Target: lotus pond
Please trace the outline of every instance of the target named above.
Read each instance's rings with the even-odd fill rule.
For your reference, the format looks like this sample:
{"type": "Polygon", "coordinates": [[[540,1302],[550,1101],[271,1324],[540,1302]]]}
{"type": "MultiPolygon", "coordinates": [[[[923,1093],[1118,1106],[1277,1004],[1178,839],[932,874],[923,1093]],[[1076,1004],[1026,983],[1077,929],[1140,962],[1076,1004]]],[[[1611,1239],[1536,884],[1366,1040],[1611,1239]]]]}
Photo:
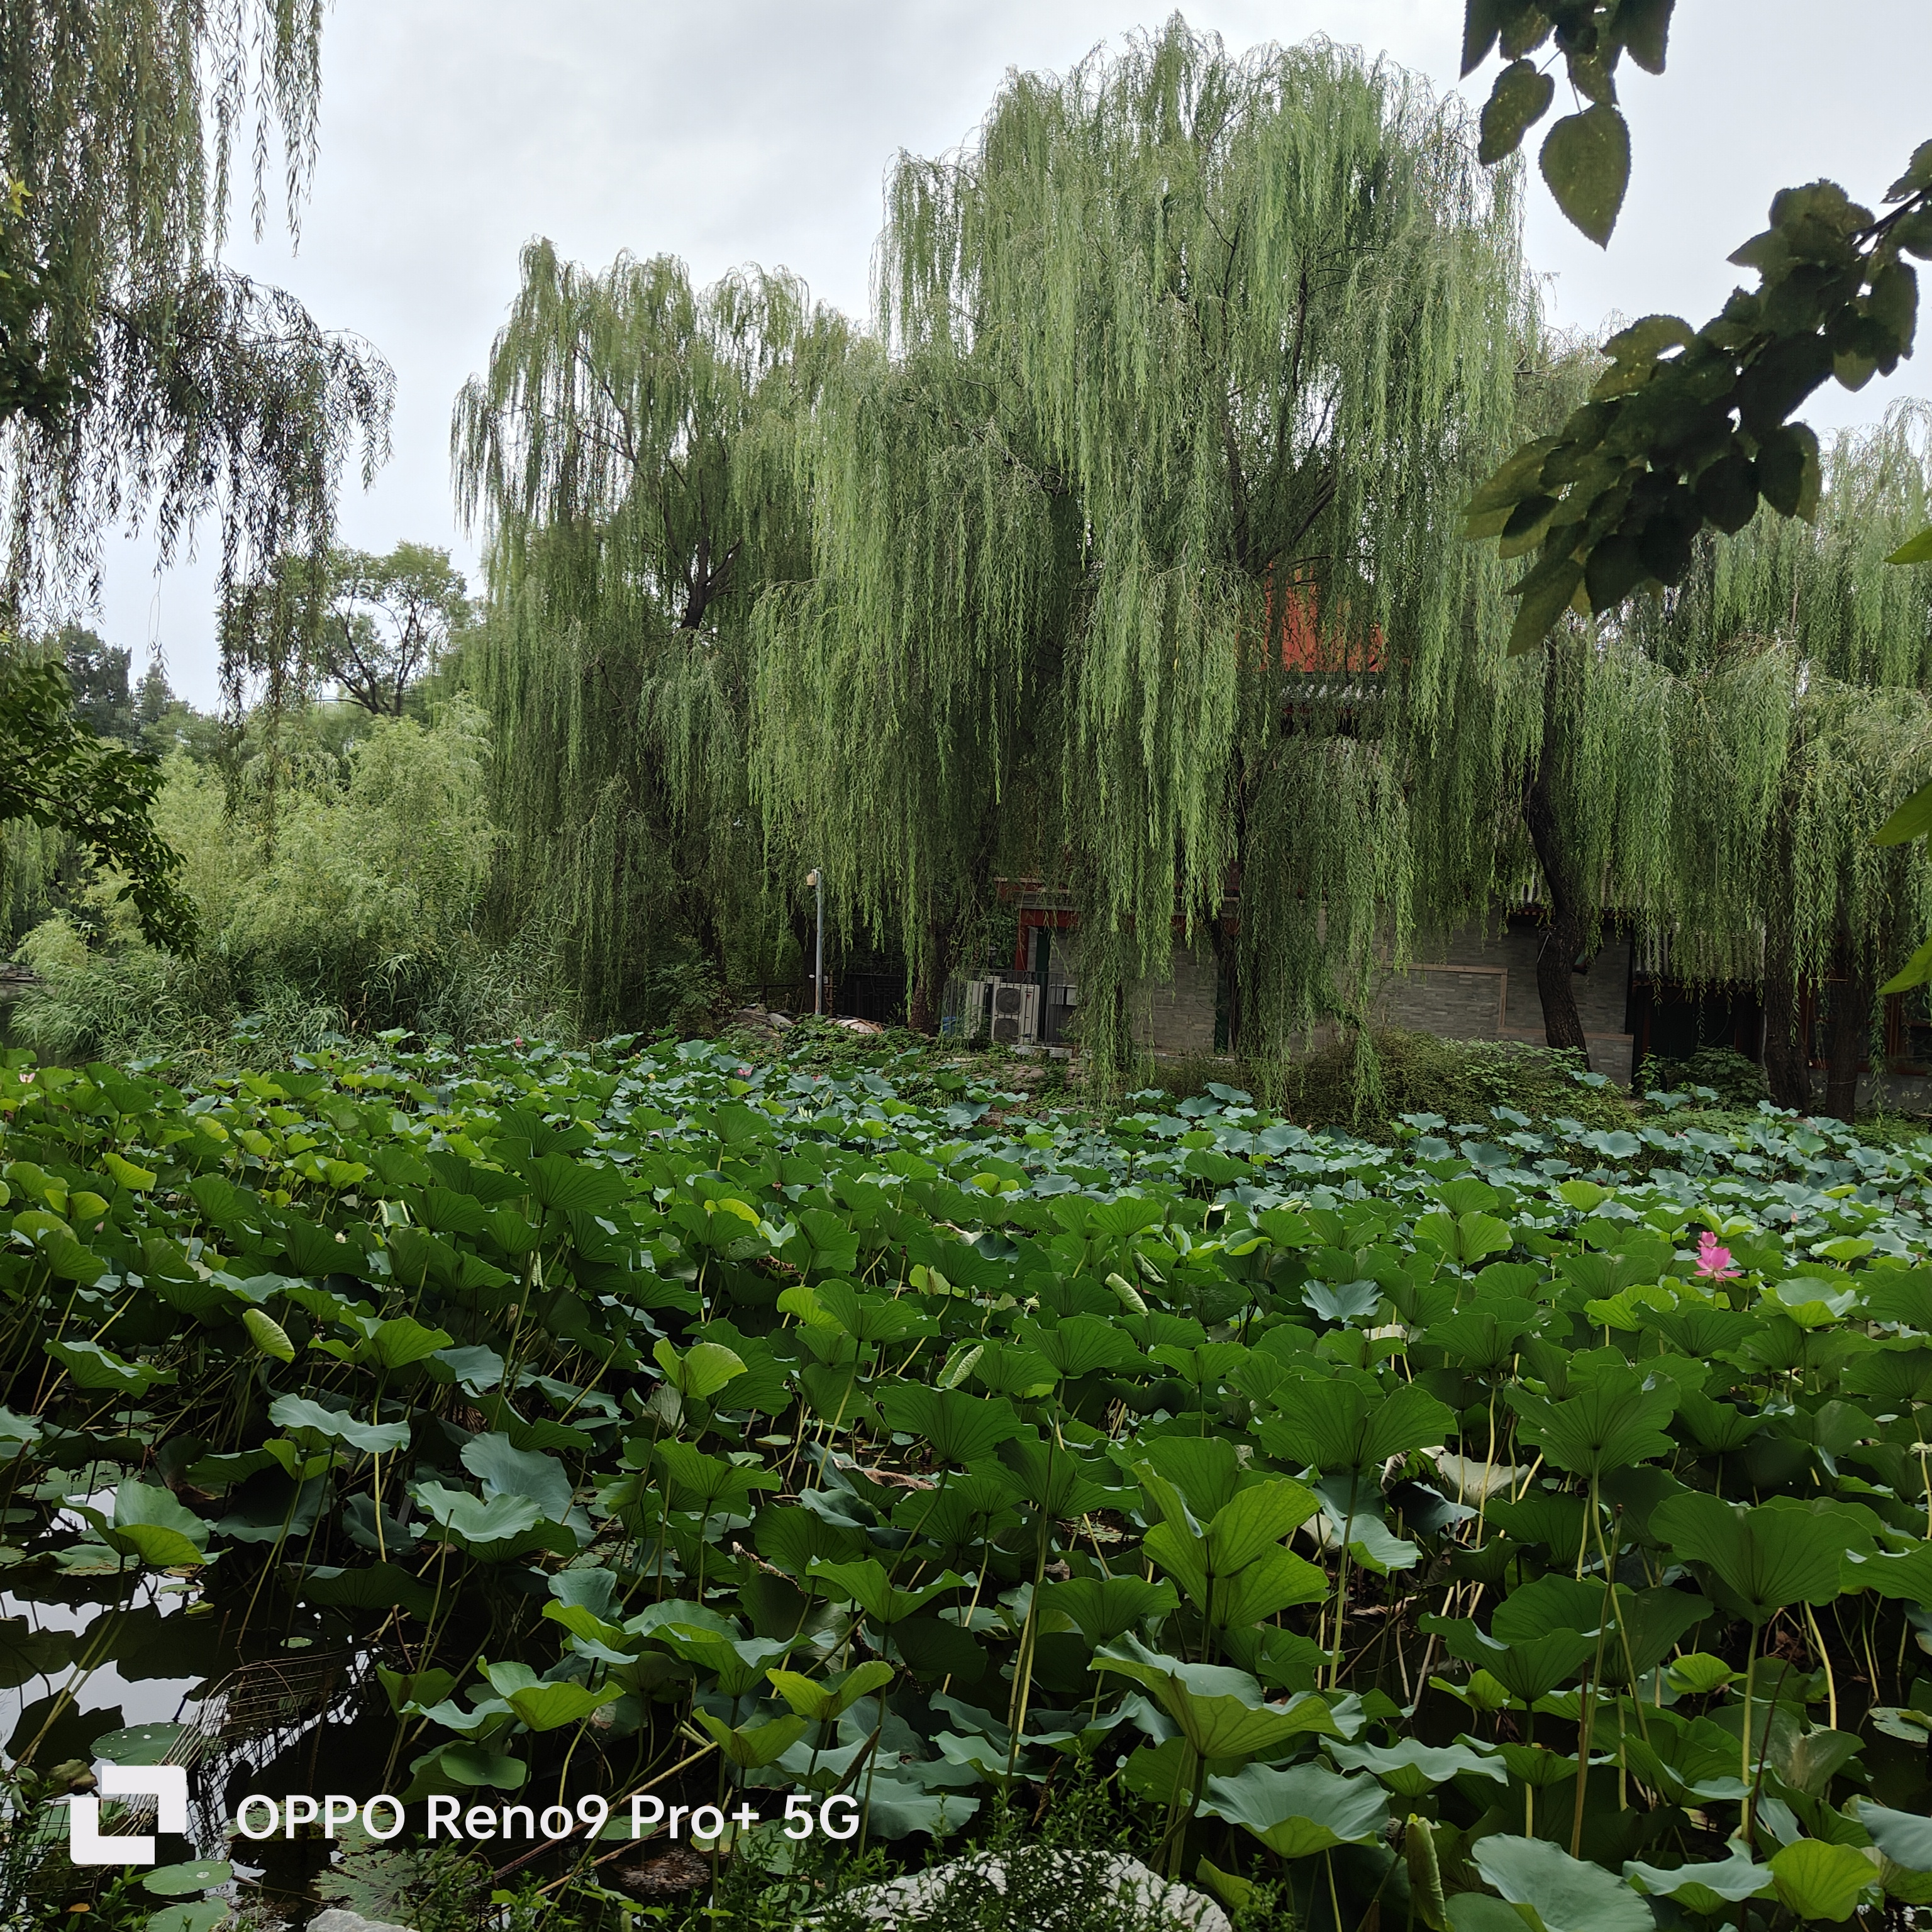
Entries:
{"type": "MultiPolygon", "coordinates": [[[[5,1882],[51,1919],[109,1894],[60,1854],[64,1801],[102,1760],[189,1762],[214,1832],[247,1792],[396,1793],[411,1822],[386,1850],[338,1838],[163,1845],[175,1863],[109,1888],[164,1932],[200,1932],[267,1899],[411,1874],[430,1797],[542,1807],[640,1793],[758,1814],[699,1844],[700,1883],[807,1907],[859,1861],[914,1865],[1078,1800],[1144,1858],[1259,1922],[1492,1932],[1642,1932],[1652,1926],[1868,1922],[1932,1901],[1932,1144],[1884,1147],[1768,1110],[1686,1127],[1662,1107],[1625,1132],[1568,1119],[1408,1118],[1393,1148],[1303,1130],[1225,1087],[1181,1103],[1147,1093],[1109,1116],[1047,1112],[962,1073],[930,1103],[903,1098],[892,1062],[833,1074],[704,1042],[636,1051],[622,1042],[592,1052],[353,1051],[188,1086],[139,1070],[39,1068],[16,1052],[0,1078],[0,1429],[5,1882]],[[292,1724],[221,1750],[197,1702],[266,1673],[288,1687],[292,1724]],[[852,1799],[854,1840],[788,1840],[776,1820],[795,1798],[852,1799]]],[[[624,1836],[471,1847],[478,1900],[519,1882],[585,1924],[635,1914],[624,1836]]]]}

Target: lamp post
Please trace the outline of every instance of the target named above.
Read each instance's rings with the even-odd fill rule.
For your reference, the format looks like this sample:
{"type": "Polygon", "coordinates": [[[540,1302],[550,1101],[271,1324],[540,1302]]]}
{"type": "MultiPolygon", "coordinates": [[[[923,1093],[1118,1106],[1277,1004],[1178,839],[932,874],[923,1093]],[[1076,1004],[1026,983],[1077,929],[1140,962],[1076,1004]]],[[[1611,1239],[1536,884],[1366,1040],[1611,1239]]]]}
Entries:
{"type": "Polygon", "coordinates": [[[815,892],[815,940],[814,980],[814,1016],[822,1016],[824,1008],[823,964],[824,962],[824,886],[821,871],[815,868],[807,874],[806,883],[815,892]]]}

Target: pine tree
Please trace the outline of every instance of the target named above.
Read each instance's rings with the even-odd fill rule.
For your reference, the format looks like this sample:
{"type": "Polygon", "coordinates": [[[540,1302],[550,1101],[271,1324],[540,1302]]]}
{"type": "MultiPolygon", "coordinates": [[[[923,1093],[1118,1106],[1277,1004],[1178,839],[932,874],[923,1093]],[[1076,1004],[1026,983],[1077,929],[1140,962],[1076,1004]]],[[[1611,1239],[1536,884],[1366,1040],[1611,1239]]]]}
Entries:
{"type": "Polygon", "coordinates": [[[146,733],[149,728],[159,724],[178,701],[169,682],[164,666],[158,661],[151,662],[136,688],[134,702],[134,722],[138,733],[146,733]]]}

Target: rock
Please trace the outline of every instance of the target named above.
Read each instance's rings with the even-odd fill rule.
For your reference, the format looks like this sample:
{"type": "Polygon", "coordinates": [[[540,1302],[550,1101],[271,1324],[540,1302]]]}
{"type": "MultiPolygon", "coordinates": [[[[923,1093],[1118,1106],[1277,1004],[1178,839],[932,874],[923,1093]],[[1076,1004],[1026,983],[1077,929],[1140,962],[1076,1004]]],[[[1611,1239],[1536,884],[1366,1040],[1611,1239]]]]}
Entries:
{"type": "Polygon", "coordinates": [[[1120,1853],[1034,1849],[1011,1858],[983,1852],[932,1868],[927,1871],[854,1892],[847,1902],[884,1932],[914,1932],[935,1909],[960,1897],[1000,1899],[1004,1932],[1069,1932],[1095,1924],[1096,1907],[1112,1906],[1118,1932],[1232,1932],[1230,1920],[1216,1903],[1190,1888],[1161,1878],[1140,1862],[1120,1853]]]}
{"type": "Polygon", "coordinates": [[[389,1922],[369,1919],[354,1912],[342,1908],[327,1908],[308,1922],[308,1932],[411,1932],[411,1928],[400,1927],[389,1922]]]}
{"type": "Polygon", "coordinates": [[[771,1033],[787,1030],[794,1024],[794,1016],[776,1010],[766,1010],[753,1006],[736,1009],[727,1017],[727,1024],[771,1033]]]}
{"type": "Polygon", "coordinates": [[[832,1023],[840,1028],[857,1034],[872,1036],[881,1036],[886,1030],[880,1024],[862,1018],[850,1016],[839,1016],[833,1018],[832,1023]]]}

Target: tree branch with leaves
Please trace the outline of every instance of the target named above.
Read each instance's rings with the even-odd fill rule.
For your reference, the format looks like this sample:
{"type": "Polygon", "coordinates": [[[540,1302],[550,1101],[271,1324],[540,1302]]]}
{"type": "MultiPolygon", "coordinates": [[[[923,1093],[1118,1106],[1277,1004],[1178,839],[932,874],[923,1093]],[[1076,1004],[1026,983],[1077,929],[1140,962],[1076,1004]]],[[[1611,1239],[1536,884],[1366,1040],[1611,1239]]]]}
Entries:
{"type": "Polygon", "coordinates": [[[177,882],[182,860],[153,828],[150,811],[161,778],[159,759],[121,743],[99,737],[75,715],[66,675],[54,661],[36,662],[10,648],[0,650],[0,821],[23,820],[68,833],[88,848],[98,862],[123,876],[116,896],[132,903],[149,942],[178,951],[191,951],[196,938],[196,916],[177,882]]]}
{"type": "MultiPolygon", "coordinates": [[[[1498,539],[1502,556],[1534,559],[1518,583],[1510,651],[1533,650],[1568,608],[1602,614],[1639,590],[1682,582],[1700,531],[1742,530],[1764,502],[1785,516],[1810,517],[1821,484],[1818,439],[1794,414],[1828,379],[1856,391],[1911,353],[1917,320],[1917,275],[1907,257],[1932,258],[1932,140],[1919,146],[1876,215],[1828,181],[1783,190],[1772,201],[1768,226],[1729,258],[1759,277],[1700,329],[1671,315],[1645,317],[1606,344],[1611,363],[1585,403],[1553,434],[1522,446],[1470,502],[1466,527],[1471,538],[1498,539]]],[[[1549,43],[1588,106],[1556,124],[1541,150],[1543,176],[1567,218],[1600,244],[1608,243],[1629,176],[1630,142],[1616,98],[1615,72],[1624,52],[1654,74],[1664,67],[1672,0],[1468,0],[1462,57],[1466,76],[1496,52],[1507,59],[1483,113],[1483,159],[1493,164],[1513,152],[1552,104],[1556,82],[1529,58],[1549,43]]],[[[1915,541],[1932,553],[1932,532],[1915,541]]]]}
{"type": "Polygon", "coordinates": [[[322,643],[322,664],[348,699],[375,716],[402,716],[409,688],[435,667],[446,650],[472,620],[473,610],[463,575],[452,566],[446,550],[405,542],[382,556],[344,548],[331,551],[328,567],[328,602],[322,643]]]}

